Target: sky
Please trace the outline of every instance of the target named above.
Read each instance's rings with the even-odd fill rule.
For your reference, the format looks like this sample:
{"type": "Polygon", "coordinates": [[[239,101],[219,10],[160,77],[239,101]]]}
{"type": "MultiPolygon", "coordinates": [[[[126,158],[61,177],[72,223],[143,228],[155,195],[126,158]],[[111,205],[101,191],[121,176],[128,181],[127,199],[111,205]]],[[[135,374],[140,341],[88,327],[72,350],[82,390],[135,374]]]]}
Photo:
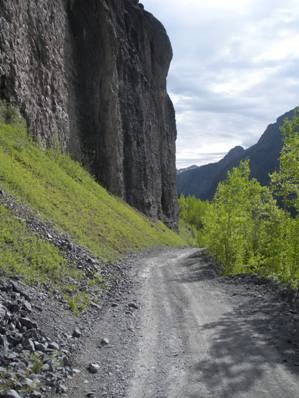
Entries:
{"type": "Polygon", "coordinates": [[[299,105],[299,0],[142,0],[146,10],[153,13],[164,25],[171,40],[174,54],[168,78],[168,90],[175,107],[178,131],[177,148],[177,167],[181,168],[195,164],[199,165],[217,161],[236,145],[240,145],[246,148],[256,143],[268,124],[275,122],[279,116],[299,105]]]}

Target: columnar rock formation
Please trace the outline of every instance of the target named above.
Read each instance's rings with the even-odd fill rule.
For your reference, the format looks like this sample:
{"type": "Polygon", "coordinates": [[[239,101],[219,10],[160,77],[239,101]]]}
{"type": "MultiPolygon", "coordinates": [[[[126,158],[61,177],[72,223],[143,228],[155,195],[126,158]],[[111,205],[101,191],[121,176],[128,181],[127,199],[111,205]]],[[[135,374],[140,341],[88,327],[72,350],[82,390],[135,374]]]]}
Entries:
{"type": "Polygon", "coordinates": [[[109,191],[122,197],[129,203],[148,215],[162,219],[171,225],[175,224],[177,217],[175,178],[175,150],[176,130],[174,109],[166,91],[166,79],[172,55],[170,41],[162,25],[135,0],[0,0],[0,97],[17,103],[27,121],[30,133],[44,146],[59,145],[83,163],[109,191]]]}

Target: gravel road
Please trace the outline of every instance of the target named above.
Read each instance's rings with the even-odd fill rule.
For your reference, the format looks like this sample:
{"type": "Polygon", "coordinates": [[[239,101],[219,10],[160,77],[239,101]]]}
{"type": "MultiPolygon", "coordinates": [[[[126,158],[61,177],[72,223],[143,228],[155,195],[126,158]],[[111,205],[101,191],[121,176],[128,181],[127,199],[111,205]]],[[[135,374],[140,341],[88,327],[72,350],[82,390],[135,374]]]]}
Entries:
{"type": "Polygon", "coordinates": [[[75,363],[80,372],[69,384],[69,396],[74,398],[87,396],[115,398],[263,398],[299,398],[298,314],[286,304],[274,299],[267,291],[267,286],[248,281],[218,277],[207,260],[195,249],[178,250],[165,250],[148,255],[132,267],[128,287],[123,296],[110,306],[94,329],[93,335],[87,340],[75,363]],[[97,374],[90,374],[85,367],[91,362],[98,362],[101,368],[97,374]],[[108,338],[109,344],[103,347],[100,342],[102,338],[108,338]]]}

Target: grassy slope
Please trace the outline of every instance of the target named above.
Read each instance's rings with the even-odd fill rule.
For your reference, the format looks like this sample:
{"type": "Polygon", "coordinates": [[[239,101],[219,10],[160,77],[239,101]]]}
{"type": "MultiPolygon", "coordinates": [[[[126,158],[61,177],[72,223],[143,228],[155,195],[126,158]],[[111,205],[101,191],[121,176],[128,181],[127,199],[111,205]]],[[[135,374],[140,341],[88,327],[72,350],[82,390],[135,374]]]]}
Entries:
{"type": "Polygon", "coordinates": [[[47,277],[53,280],[58,280],[62,277],[64,272],[67,268],[66,261],[60,254],[57,248],[49,243],[44,241],[27,229],[24,221],[14,216],[11,211],[0,204],[0,262],[1,260],[0,270],[9,275],[13,275],[17,274],[22,276],[29,281],[37,281],[45,282],[47,277]]]}
{"type": "MultiPolygon", "coordinates": [[[[71,160],[68,156],[42,150],[30,140],[24,128],[14,126],[0,122],[0,186],[7,192],[15,196],[19,202],[26,204],[39,214],[41,218],[51,222],[58,229],[69,233],[76,242],[86,247],[94,254],[107,261],[114,260],[130,252],[138,251],[156,245],[168,245],[177,246],[185,244],[177,235],[160,222],[155,222],[148,219],[130,207],[120,199],[111,195],[97,183],[93,179],[79,164],[71,160]]],[[[3,261],[2,255],[0,250],[0,260],[3,261]]],[[[0,237],[0,249],[3,243],[0,237]]]]}
{"type": "MultiPolygon", "coordinates": [[[[62,295],[72,311],[77,314],[89,304],[90,300],[90,293],[87,287],[82,288],[78,291],[77,284],[84,279],[84,273],[76,268],[76,264],[69,263],[54,245],[42,239],[27,228],[25,220],[16,217],[11,211],[0,204],[0,278],[2,274],[9,277],[19,275],[25,282],[37,285],[44,283],[48,289],[59,291],[62,295]]],[[[100,283],[104,281],[96,274],[89,276],[90,284],[100,283]]]]}

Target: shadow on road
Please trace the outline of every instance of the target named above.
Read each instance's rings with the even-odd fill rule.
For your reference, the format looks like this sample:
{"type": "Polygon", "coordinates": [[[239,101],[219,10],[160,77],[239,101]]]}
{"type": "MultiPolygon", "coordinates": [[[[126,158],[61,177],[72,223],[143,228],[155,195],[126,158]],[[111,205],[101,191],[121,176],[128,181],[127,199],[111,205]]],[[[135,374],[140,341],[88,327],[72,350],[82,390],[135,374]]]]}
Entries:
{"type": "MultiPolygon", "coordinates": [[[[196,362],[191,370],[190,381],[195,387],[197,383],[203,383],[209,391],[215,392],[215,397],[224,398],[239,397],[241,393],[251,391],[253,385],[259,389],[258,383],[271,368],[274,374],[267,377],[272,377],[275,384],[275,368],[284,367],[290,372],[299,376],[299,317],[287,304],[273,294],[263,294],[263,286],[243,283],[239,286],[237,281],[232,283],[217,277],[214,270],[210,268],[210,264],[205,264],[193,258],[186,261],[182,268],[182,273],[176,278],[176,282],[189,283],[214,279],[213,286],[217,285],[226,291],[227,296],[234,296],[232,303],[233,310],[225,313],[216,321],[205,324],[199,328],[198,333],[205,333],[210,336],[209,351],[196,362]]],[[[262,391],[262,385],[258,397],[269,396],[266,391],[262,391]]],[[[198,398],[198,392],[188,397],[198,398]]]]}
{"type": "Polygon", "coordinates": [[[184,283],[215,279],[217,276],[215,265],[214,267],[213,264],[206,260],[203,262],[201,262],[201,256],[191,256],[186,259],[182,265],[182,270],[180,274],[172,279],[184,283]]]}
{"type": "Polygon", "coordinates": [[[197,374],[200,379],[214,392],[219,385],[223,386],[223,380],[228,381],[225,387],[218,396],[225,398],[236,396],[241,392],[249,391],[252,385],[265,375],[265,363],[270,364],[272,369],[281,364],[289,368],[291,372],[299,374],[299,356],[295,341],[298,336],[292,335],[283,326],[291,322],[291,317],[286,314],[282,315],[279,308],[264,304],[257,309],[254,301],[239,306],[235,311],[224,314],[217,322],[207,323],[201,330],[211,330],[213,337],[207,360],[199,360],[193,368],[193,377],[197,374]]]}

